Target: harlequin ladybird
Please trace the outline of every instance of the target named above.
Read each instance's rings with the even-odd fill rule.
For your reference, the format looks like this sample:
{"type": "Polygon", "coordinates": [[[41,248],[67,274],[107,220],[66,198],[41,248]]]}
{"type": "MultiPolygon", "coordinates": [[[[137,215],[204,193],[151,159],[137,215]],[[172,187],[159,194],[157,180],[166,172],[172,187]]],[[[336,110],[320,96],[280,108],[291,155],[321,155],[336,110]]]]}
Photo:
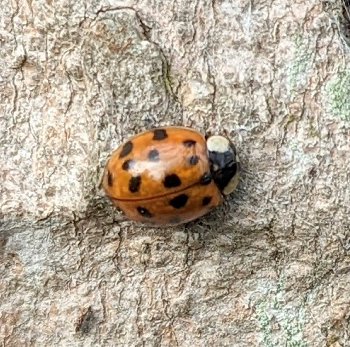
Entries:
{"type": "Polygon", "coordinates": [[[234,191],[238,183],[240,167],[239,160],[233,145],[229,140],[221,136],[212,136],[207,139],[198,132],[190,128],[176,127],[167,127],[154,129],[140,134],[130,139],[113,152],[106,166],[102,184],[107,196],[125,213],[127,217],[135,221],[157,225],[175,225],[191,221],[207,213],[222,202],[222,194],[227,195],[234,191]]]}

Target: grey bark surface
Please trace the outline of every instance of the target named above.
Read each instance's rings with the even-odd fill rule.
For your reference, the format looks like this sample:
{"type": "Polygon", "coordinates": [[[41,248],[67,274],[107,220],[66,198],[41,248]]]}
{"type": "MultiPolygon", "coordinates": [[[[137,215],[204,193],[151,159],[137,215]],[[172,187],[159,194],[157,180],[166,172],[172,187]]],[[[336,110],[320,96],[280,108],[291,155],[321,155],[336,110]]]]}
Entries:
{"type": "Polygon", "coordinates": [[[350,346],[350,272],[349,181],[350,89],[349,54],[339,21],[342,9],[341,1],[205,1],[132,1],[4,0],[0,9],[0,190],[0,341],[5,346],[350,346]],[[109,153],[128,137],[140,131],[160,125],[186,125],[204,132],[228,134],[236,144],[243,168],[239,189],[225,204],[197,222],[174,228],[146,228],[124,220],[99,190],[99,179],[109,153]]]}

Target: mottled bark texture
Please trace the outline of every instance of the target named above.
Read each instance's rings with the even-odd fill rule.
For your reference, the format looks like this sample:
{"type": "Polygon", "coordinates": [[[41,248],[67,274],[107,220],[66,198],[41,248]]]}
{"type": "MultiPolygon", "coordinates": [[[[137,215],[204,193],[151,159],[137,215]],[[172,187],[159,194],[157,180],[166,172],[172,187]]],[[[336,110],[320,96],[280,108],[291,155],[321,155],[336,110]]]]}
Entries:
{"type": "Polygon", "coordinates": [[[266,1],[230,0],[131,1],[3,0],[0,9],[0,132],[1,211],[0,274],[0,339],[5,346],[350,346],[350,270],[349,190],[350,78],[345,16],[341,1],[299,0],[266,1]],[[144,228],[123,220],[98,188],[100,175],[109,152],[130,135],[150,127],[169,124],[192,126],[203,132],[226,133],[235,141],[244,168],[238,191],[223,206],[199,221],[186,226],[164,229],[144,228]]]}

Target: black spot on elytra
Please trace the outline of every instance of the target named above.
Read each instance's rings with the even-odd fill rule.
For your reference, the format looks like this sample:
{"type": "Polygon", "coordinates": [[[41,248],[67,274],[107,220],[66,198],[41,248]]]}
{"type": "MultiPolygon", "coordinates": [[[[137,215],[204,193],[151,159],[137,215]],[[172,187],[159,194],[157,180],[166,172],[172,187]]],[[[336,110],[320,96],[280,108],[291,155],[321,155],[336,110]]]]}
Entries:
{"type": "Polygon", "coordinates": [[[202,205],[205,206],[206,206],[211,202],[212,198],[211,196],[205,196],[202,201],[202,205]]]}
{"type": "Polygon", "coordinates": [[[185,206],[188,200],[189,196],[185,194],[181,194],[170,200],[170,205],[175,208],[178,209],[179,209],[185,206]]]}
{"type": "Polygon", "coordinates": [[[129,191],[133,193],[135,193],[139,191],[141,183],[141,176],[134,176],[133,178],[132,176],[129,182],[129,191]]]}
{"type": "Polygon", "coordinates": [[[194,155],[190,157],[189,160],[190,165],[196,165],[199,161],[199,157],[196,155],[194,155]]]}
{"type": "Polygon", "coordinates": [[[128,155],[132,151],[133,147],[133,143],[130,141],[129,141],[125,143],[120,153],[119,158],[122,158],[128,155]]]}
{"type": "Polygon", "coordinates": [[[169,175],[168,175],[164,178],[163,185],[167,188],[172,188],[177,187],[181,185],[181,181],[177,174],[171,174],[169,175]]]}
{"type": "Polygon", "coordinates": [[[148,159],[151,161],[159,161],[159,151],[155,149],[151,150],[148,154],[148,159]]]}
{"type": "Polygon", "coordinates": [[[211,183],[212,179],[212,175],[209,172],[205,172],[207,173],[204,173],[200,180],[200,184],[203,185],[207,185],[211,183]]]}
{"type": "Polygon", "coordinates": [[[154,130],[154,133],[153,140],[162,140],[168,137],[166,130],[162,129],[158,129],[154,130]]]}
{"type": "Polygon", "coordinates": [[[127,171],[132,168],[135,163],[133,160],[126,160],[122,165],[122,169],[127,171]]]}
{"type": "Polygon", "coordinates": [[[113,185],[113,176],[112,174],[108,169],[107,174],[107,180],[108,186],[112,187],[113,185]]]}
{"type": "Polygon", "coordinates": [[[188,147],[193,147],[196,143],[196,141],[192,140],[186,140],[184,141],[183,142],[184,146],[190,148],[188,147]]]}
{"type": "Polygon", "coordinates": [[[144,217],[148,218],[152,218],[153,216],[148,209],[144,208],[145,207],[138,206],[137,209],[138,213],[144,217]]]}

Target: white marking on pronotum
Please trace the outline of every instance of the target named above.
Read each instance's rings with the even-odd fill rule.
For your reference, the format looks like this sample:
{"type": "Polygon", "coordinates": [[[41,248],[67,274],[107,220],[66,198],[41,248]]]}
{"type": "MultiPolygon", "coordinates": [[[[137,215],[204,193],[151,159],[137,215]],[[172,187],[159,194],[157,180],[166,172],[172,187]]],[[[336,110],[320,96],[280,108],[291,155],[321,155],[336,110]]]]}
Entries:
{"type": "Polygon", "coordinates": [[[212,136],[207,139],[207,147],[210,152],[216,152],[223,153],[230,150],[230,144],[229,140],[224,137],[215,135],[217,136],[212,136]]]}
{"type": "Polygon", "coordinates": [[[237,172],[229,182],[223,190],[222,189],[223,194],[228,195],[232,193],[236,188],[239,182],[239,172],[237,172]]]}

